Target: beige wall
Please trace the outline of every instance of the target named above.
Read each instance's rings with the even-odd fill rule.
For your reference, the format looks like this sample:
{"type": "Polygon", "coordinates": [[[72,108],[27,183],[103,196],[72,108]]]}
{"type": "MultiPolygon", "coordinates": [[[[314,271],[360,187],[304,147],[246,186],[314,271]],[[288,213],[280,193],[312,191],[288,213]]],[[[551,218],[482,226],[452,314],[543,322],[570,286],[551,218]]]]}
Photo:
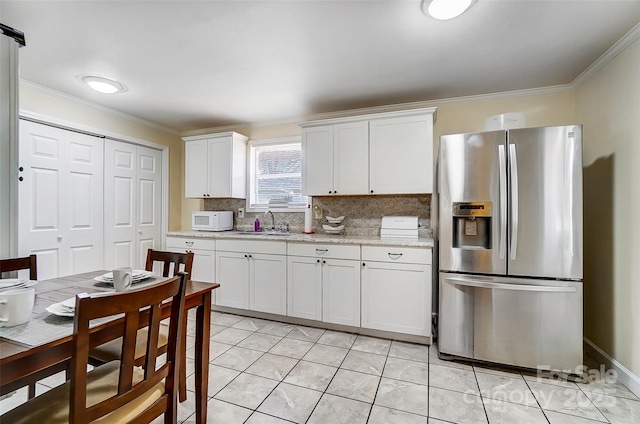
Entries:
{"type": "Polygon", "coordinates": [[[634,374],[640,377],[640,226],[636,220],[640,205],[640,40],[638,39],[576,90],[577,117],[584,125],[585,205],[585,336],[634,374]]]}
{"type": "Polygon", "coordinates": [[[77,101],[72,98],[37,88],[27,84],[20,84],[19,106],[22,110],[78,124],[98,130],[102,130],[159,144],[169,146],[169,230],[179,230],[181,226],[183,191],[183,162],[184,146],[179,136],[144,123],[104,109],[95,107],[83,102],[77,101]]]}

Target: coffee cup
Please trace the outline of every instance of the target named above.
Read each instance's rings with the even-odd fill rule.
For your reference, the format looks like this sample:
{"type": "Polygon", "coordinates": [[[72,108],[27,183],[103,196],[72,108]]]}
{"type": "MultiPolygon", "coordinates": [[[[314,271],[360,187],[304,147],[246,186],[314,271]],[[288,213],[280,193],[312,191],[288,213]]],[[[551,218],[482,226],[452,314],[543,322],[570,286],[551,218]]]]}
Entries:
{"type": "Polygon", "coordinates": [[[26,288],[20,289],[8,290],[0,293],[0,327],[10,327],[24,324],[30,320],[35,301],[35,288],[26,288]]]}
{"type": "Polygon", "coordinates": [[[126,290],[130,288],[132,281],[132,268],[119,268],[114,270],[113,271],[113,277],[114,287],[116,292],[121,292],[126,290]]]}

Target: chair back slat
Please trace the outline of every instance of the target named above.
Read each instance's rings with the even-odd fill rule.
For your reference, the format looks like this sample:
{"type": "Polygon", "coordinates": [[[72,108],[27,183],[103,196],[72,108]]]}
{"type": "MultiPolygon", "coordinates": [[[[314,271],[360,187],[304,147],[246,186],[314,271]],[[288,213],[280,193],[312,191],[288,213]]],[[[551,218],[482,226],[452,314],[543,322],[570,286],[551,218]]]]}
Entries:
{"type": "Polygon", "coordinates": [[[5,272],[16,271],[27,269],[29,270],[29,280],[37,280],[37,256],[34,254],[27,257],[4,259],[0,260],[0,279],[5,272]]]}
{"type": "MultiPolygon", "coordinates": [[[[147,333],[147,341],[146,343],[148,351],[148,355],[145,356],[145,367],[144,365],[145,378],[150,369],[155,369],[156,363],[156,359],[158,355],[158,346],[159,332],[149,331],[147,333]]],[[[161,320],[161,311],[159,305],[153,305],[150,310],[150,326],[154,328],[158,327],[161,320]]]]}
{"type": "Polygon", "coordinates": [[[175,342],[182,337],[184,314],[184,300],[187,278],[186,274],[180,272],[179,276],[158,284],[140,289],[115,293],[79,294],[76,298],[76,313],[74,321],[74,342],[76,355],[72,358],[71,369],[70,423],[84,423],[93,421],[123,406],[151,389],[164,379],[165,385],[165,394],[144,412],[143,416],[156,417],[158,411],[163,411],[175,417],[177,398],[177,386],[173,380],[177,378],[180,351],[175,342]],[[87,405],[86,392],[87,377],[86,370],[89,352],[89,320],[110,316],[124,314],[122,353],[119,373],[117,394],[94,405],[87,405]],[[169,340],[166,362],[156,370],[155,363],[158,355],[157,342],[161,319],[161,303],[168,298],[172,299],[169,328],[169,340]],[[146,348],[147,365],[142,380],[134,382],[134,356],[138,328],[148,326],[149,339],[146,348]]]}
{"type": "MultiPolygon", "coordinates": [[[[133,376],[135,361],[135,349],[137,334],[140,322],[140,314],[138,310],[136,310],[126,313],[121,356],[120,374],[118,380],[118,394],[124,393],[130,390],[133,384],[133,376]],[[130,349],[132,345],[134,349],[130,349]]],[[[152,332],[153,328],[149,326],[149,331],[152,332]]]]}

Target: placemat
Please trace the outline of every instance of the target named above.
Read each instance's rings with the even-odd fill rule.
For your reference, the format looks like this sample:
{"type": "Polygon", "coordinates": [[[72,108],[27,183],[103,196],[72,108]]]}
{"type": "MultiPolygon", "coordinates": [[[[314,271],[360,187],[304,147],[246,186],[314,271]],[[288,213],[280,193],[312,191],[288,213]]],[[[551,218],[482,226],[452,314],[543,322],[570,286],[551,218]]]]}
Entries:
{"type": "MultiPolygon", "coordinates": [[[[28,323],[12,327],[0,327],[0,337],[10,340],[22,343],[29,346],[37,346],[62,338],[69,336],[73,333],[73,328],[74,318],[58,316],[45,311],[33,315],[28,323]]],[[[109,292],[114,290],[112,285],[91,280],[86,282],[87,291],[95,292],[100,291],[109,292]]],[[[131,289],[136,289],[155,284],[166,279],[165,277],[153,277],[131,285],[131,289]]],[[[102,324],[115,318],[115,316],[90,321],[90,327],[102,324]]]]}

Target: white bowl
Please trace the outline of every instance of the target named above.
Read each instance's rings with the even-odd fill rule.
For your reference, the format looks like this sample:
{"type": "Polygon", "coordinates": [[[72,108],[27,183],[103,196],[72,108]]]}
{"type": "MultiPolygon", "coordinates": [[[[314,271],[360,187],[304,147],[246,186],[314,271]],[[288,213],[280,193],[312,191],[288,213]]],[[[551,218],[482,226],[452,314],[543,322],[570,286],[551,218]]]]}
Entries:
{"type": "Polygon", "coordinates": [[[327,221],[332,224],[339,224],[343,221],[345,217],[343,216],[337,217],[337,218],[326,216],[327,221]]]}

